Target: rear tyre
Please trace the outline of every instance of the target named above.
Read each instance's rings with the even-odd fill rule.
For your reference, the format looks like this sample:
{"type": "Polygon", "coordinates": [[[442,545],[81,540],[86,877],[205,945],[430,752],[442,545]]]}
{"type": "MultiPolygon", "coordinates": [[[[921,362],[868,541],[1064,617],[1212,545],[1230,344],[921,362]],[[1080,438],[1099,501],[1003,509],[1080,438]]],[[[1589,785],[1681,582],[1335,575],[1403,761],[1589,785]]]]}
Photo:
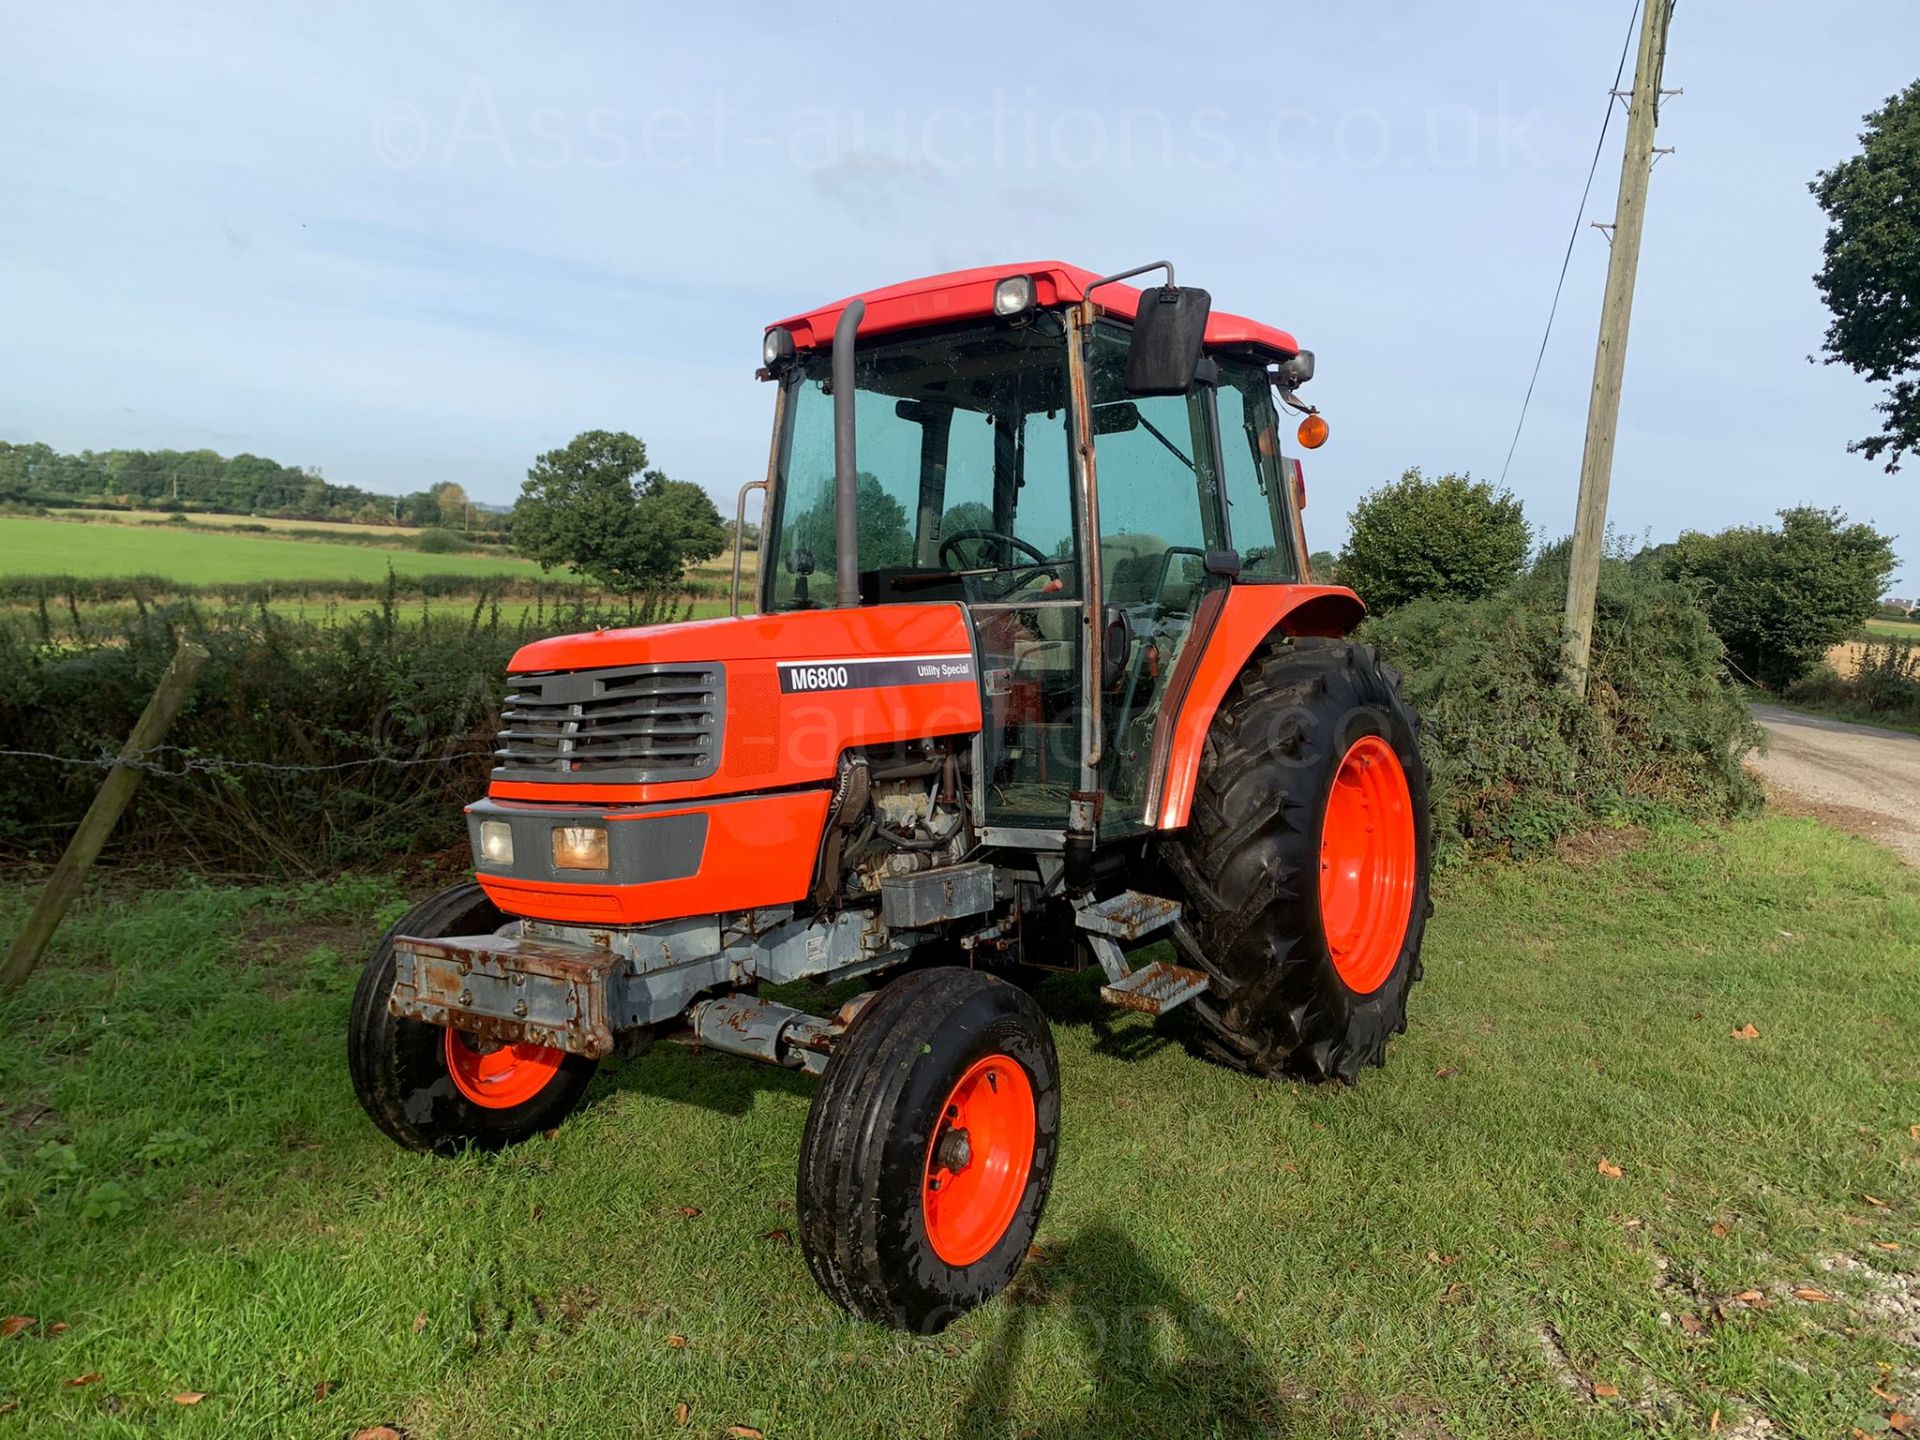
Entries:
{"type": "Polygon", "coordinates": [[[509,921],[472,882],[451,887],[407,912],[378,942],[356,988],[350,1018],[347,1055],[355,1093],[369,1117],[384,1132],[407,1149],[449,1154],[465,1148],[494,1149],[521,1141],[560,1123],[577,1105],[595,1071],[596,1061],[541,1046],[490,1046],[456,1031],[393,1016],[387,1008],[396,970],[392,942],[398,934],[424,938],[492,933],[509,921]]]}
{"type": "Polygon", "coordinates": [[[1420,951],[1429,904],[1428,775],[1419,755],[1416,719],[1400,694],[1399,676],[1366,646],[1330,639],[1306,638],[1268,646],[1254,656],[1219,711],[1205,745],[1188,828],[1168,847],[1167,858],[1189,901],[1182,946],[1211,979],[1210,991],[1192,1003],[1205,1049],[1228,1064],[1260,1075],[1291,1073],[1313,1080],[1356,1080],[1363,1064],[1383,1064],[1389,1036],[1405,1030],[1408,992],[1421,973],[1420,951]]]}
{"type": "Polygon", "coordinates": [[[855,1317],[923,1334],[934,1333],[1006,1288],[1033,1241],[1051,1185],[1059,1133],[1058,1063],[1046,1019],[1030,996],[1009,983],[969,969],[939,968],[910,972],[886,985],[860,1010],[836,1047],[810,1109],[802,1142],[797,1192],[801,1240],[810,1270],[826,1294],[855,1317]]]}

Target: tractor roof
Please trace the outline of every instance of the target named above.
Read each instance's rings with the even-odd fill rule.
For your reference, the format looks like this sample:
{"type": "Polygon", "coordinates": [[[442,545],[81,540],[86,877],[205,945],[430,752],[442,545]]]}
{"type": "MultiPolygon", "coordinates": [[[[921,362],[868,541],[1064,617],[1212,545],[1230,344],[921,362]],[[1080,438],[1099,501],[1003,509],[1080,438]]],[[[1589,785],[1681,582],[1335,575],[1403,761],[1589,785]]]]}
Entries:
{"type": "MultiPolygon", "coordinates": [[[[862,293],[867,309],[859,330],[865,336],[991,316],[995,283],[1010,276],[1027,275],[1033,277],[1036,303],[1043,307],[1081,299],[1085,285],[1099,278],[1097,273],[1055,260],[974,268],[910,280],[862,293]]],[[[1301,348],[1291,334],[1245,317],[1214,309],[1205,329],[1205,344],[1211,348],[1256,351],[1280,360],[1293,356],[1301,348]]],[[[797,349],[830,345],[835,322],[849,300],[841,300],[775,323],[791,332],[797,349]]],[[[1095,302],[1106,311],[1129,319],[1136,313],[1140,290],[1119,282],[1100,287],[1095,302]]]]}

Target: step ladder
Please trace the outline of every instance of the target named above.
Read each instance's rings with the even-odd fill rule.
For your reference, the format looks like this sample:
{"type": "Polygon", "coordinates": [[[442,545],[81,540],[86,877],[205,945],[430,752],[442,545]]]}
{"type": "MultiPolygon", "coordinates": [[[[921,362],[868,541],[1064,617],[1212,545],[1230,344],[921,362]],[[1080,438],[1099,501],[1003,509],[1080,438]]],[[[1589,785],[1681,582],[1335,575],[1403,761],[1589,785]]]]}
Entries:
{"type": "Polygon", "coordinates": [[[1137,942],[1179,921],[1183,910],[1180,903],[1130,890],[1107,898],[1075,905],[1075,923],[1084,933],[1108,980],[1099,993],[1107,1003],[1155,1016],[1165,1014],[1205,991],[1210,983],[1204,972],[1158,960],[1135,971],[1129,964],[1120,945],[1137,942]]]}

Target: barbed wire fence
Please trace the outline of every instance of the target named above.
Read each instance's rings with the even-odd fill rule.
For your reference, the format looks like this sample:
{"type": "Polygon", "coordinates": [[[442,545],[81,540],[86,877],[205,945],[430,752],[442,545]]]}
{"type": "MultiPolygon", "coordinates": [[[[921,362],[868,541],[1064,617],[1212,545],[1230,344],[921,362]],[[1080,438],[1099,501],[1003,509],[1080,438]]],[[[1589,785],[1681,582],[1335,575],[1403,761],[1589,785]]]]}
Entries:
{"type": "Polygon", "coordinates": [[[109,770],[118,767],[132,768],[151,775],[182,778],[192,774],[237,771],[289,774],[315,774],[335,772],[376,765],[404,768],[465,762],[491,754],[490,750],[465,749],[421,758],[375,755],[322,764],[289,764],[205,756],[188,747],[162,745],[133,754],[100,754],[96,756],[72,756],[37,750],[0,749],[0,758],[31,759],[73,767],[109,770]],[[170,767],[147,758],[171,752],[182,757],[177,767],[170,767]]]}

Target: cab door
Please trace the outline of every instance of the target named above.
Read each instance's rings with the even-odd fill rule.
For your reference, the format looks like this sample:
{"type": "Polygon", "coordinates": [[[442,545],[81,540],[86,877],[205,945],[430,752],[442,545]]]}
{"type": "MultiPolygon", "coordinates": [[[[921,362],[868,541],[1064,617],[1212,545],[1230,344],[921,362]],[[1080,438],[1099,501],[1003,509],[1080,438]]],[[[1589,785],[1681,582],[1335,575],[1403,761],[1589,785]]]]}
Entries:
{"type": "Polygon", "coordinates": [[[1099,833],[1106,839],[1148,828],[1144,812],[1152,734],[1175,667],[1206,594],[1230,582],[1207,569],[1207,555],[1232,548],[1220,483],[1212,385],[1198,384],[1185,396],[1130,397],[1123,388],[1129,334],[1124,328],[1102,322],[1093,327],[1087,358],[1089,410],[1094,443],[1103,634],[1125,633],[1125,654],[1103,655],[1099,717],[1099,758],[1094,770],[1095,786],[1107,794],[1099,833]]]}

